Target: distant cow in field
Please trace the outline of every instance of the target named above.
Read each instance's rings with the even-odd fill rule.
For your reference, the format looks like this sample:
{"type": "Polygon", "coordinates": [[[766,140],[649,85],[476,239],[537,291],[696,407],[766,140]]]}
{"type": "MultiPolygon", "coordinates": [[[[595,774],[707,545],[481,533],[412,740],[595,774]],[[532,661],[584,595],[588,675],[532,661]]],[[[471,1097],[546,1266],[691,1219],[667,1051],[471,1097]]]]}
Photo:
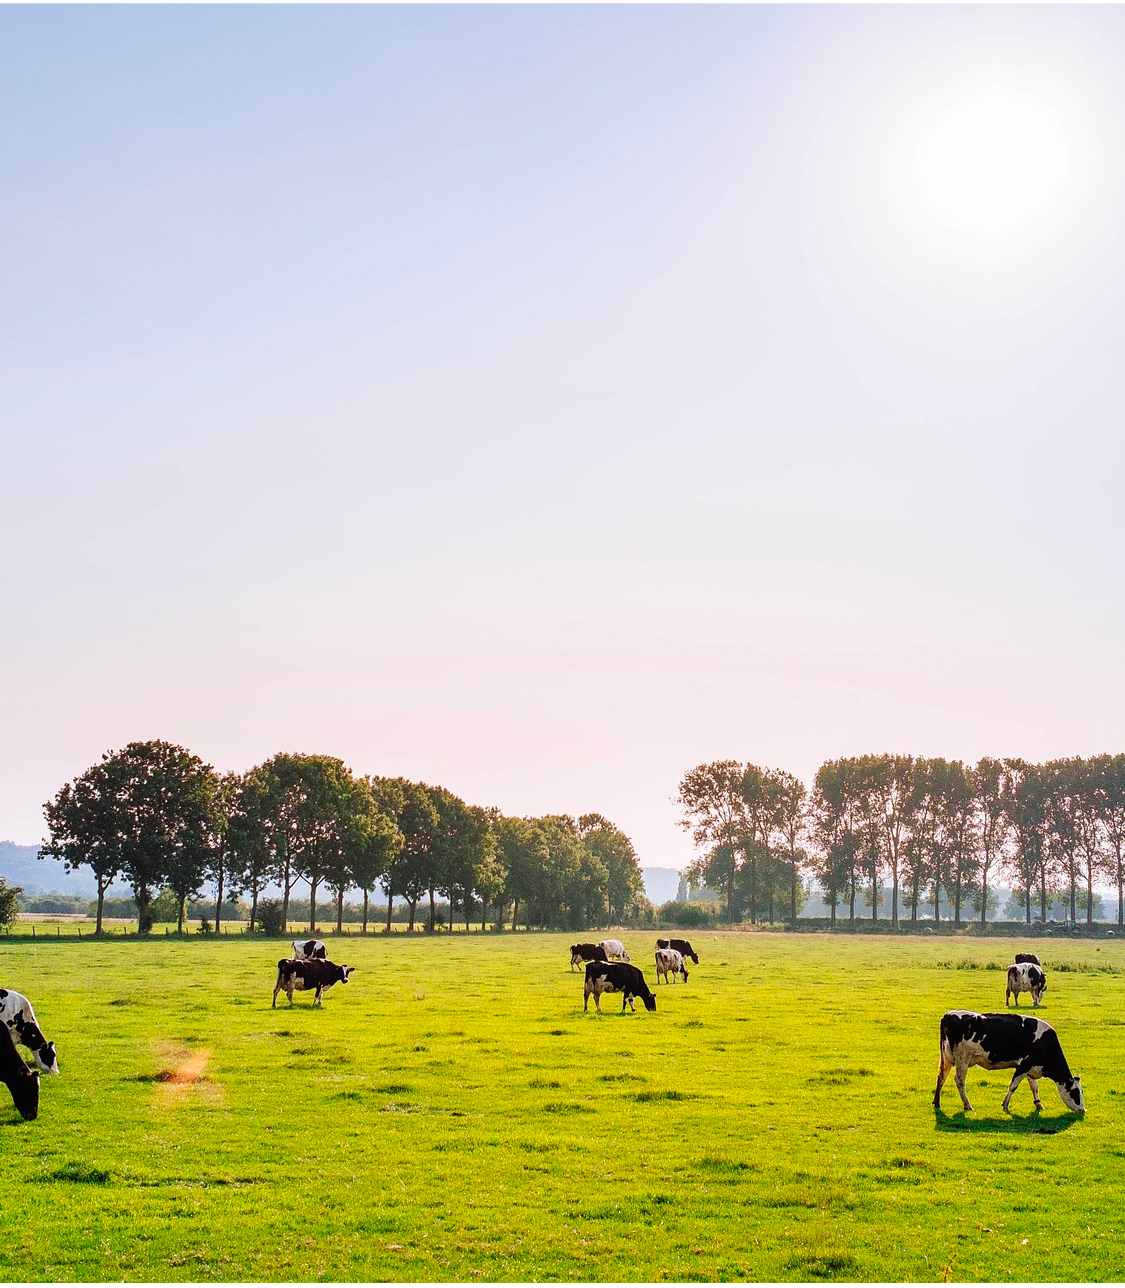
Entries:
{"type": "Polygon", "coordinates": [[[697,966],[699,960],[689,941],[682,939],[673,939],[659,938],[657,942],[657,948],[670,948],[677,951],[685,958],[690,958],[697,966]]]}
{"type": "Polygon", "coordinates": [[[604,948],[600,945],[589,943],[580,943],[571,946],[571,970],[587,961],[608,961],[607,955],[604,948]]]}
{"type": "Polygon", "coordinates": [[[338,983],[347,984],[354,967],[339,965],[326,961],[298,959],[278,961],[278,973],[271,1006],[276,1007],[277,992],[285,991],[291,1006],[293,1002],[293,992],[315,989],[314,1005],[320,1005],[323,991],[338,983]]]}
{"type": "Polygon", "coordinates": [[[294,957],[298,959],[319,960],[327,960],[327,951],[325,943],[317,939],[310,939],[306,940],[293,940],[294,957]]]}
{"type": "Polygon", "coordinates": [[[607,958],[614,959],[619,959],[626,962],[631,960],[622,942],[616,939],[607,939],[600,942],[598,946],[604,949],[607,958]]]}
{"type": "Polygon", "coordinates": [[[29,1000],[18,992],[0,988],[0,1022],[10,1030],[14,1042],[27,1048],[32,1054],[40,1071],[49,1074],[59,1073],[54,1042],[47,1042],[37,1023],[34,1011],[29,1000]]]}
{"type": "Polygon", "coordinates": [[[1019,1006],[1019,992],[1030,992],[1034,1006],[1038,1006],[1047,985],[1045,973],[1040,966],[1032,963],[1021,963],[1009,966],[1007,973],[1007,980],[1005,1002],[1008,1006],[1010,997],[1014,994],[1016,1006],[1019,1006]]]}
{"type": "Polygon", "coordinates": [[[658,982],[663,974],[665,984],[669,982],[668,977],[671,973],[673,984],[678,973],[686,984],[688,977],[688,973],[683,963],[683,956],[679,951],[669,948],[657,948],[655,954],[656,971],[658,982]]]}
{"type": "Polygon", "coordinates": [[[648,1011],[656,1011],[656,999],[649,988],[641,970],[632,964],[617,962],[591,962],[586,965],[584,996],[584,1011],[588,1010],[588,1002],[591,995],[595,997],[596,1008],[600,1014],[600,998],[603,993],[620,991],[623,995],[622,1014],[627,1004],[635,1014],[635,998],[640,997],[648,1011]]]}
{"type": "Polygon", "coordinates": [[[0,1079],[10,1090],[16,1109],[25,1120],[33,1120],[37,1117],[39,1100],[40,1082],[39,1074],[28,1066],[18,1052],[11,1030],[5,1025],[0,1025],[0,1079]]]}
{"type": "Polygon", "coordinates": [[[969,1011],[949,1011],[941,1019],[939,1042],[939,1070],[933,1103],[939,1109],[941,1089],[950,1069],[954,1069],[956,1083],[965,1111],[972,1110],[965,1091],[967,1069],[976,1065],[989,1070],[1013,1067],[1014,1073],[1001,1106],[1007,1112],[1013,1093],[1024,1078],[1028,1079],[1036,1109],[1042,1109],[1038,1091],[1038,1080],[1044,1076],[1054,1081],[1065,1107],[1076,1113],[1085,1113],[1080,1077],[1071,1073],[1053,1026],[1041,1020],[1008,1012],[982,1014],[969,1011]]]}
{"type": "Polygon", "coordinates": [[[1042,965],[1036,953],[1020,952],[1015,954],[1013,960],[1015,964],[1030,963],[1040,967],[1042,965]]]}

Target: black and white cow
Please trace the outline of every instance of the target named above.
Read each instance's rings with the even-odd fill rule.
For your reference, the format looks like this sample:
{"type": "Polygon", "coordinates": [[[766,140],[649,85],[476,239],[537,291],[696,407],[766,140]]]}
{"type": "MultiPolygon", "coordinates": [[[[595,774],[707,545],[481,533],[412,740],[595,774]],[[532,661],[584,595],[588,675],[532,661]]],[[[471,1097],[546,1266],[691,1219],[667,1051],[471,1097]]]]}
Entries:
{"type": "Polygon", "coordinates": [[[1019,992],[1029,992],[1032,997],[1033,1005],[1038,1007],[1047,985],[1045,973],[1039,965],[1027,962],[1008,966],[1005,1003],[1009,1006],[1009,1000],[1014,993],[1016,1007],[1019,1006],[1019,992]]]}
{"type": "Polygon", "coordinates": [[[948,1011],[940,1022],[939,1069],[933,1104],[939,1109],[941,1089],[950,1069],[954,1069],[956,1084],[966,1111],[972,1111],[965,1089],[966,1070],[976,1065],[988,1070],[1013,1068],[1014,1072],[1002,1105],[1007,1112],[1013,1093],[1024,1078],[1028,1079],[1036,1109],[1042,1109],[1038,1088],[1038,1080],[1044,1076],[1054,1081],[1065,1107],[1076,1113],[1085,1113],[1080,1077],[1072,1075],[1053,1026],[1037,1018],[1008,1012],[982,1014],[969,1011],[948,1011]]]}
{"type": "Polygon", "coordinates": [[[607,939],[599,942],[598,946],[604,949],[608,959],[619,959],[626,962],[631,960],[622,942],[617,939],[607,939]]]}
{"type": "Polygon", "coordinates": [[[676,950],[685,958],[690,958],[694,964],[698,965],[699,960],[689,941],[682,939],[675,939],[659,938],[657,942],[657,948],[670,948],[676,950]]]}
{"type": "Polygon", "coordinates": [[[12,1095],[15,1106],[25,1120],[34,1120],[38,1113],[40,1078],[38,1072],[30,1068],[17,1051],[12,1031],[5,1025],[0,1025],[0,1079],[8,1088],[12,1095]]]}
{"type": "Polygon", "coordinates": [[[327,961],[298,959],[283,959],[278,962],[278,973],[271,1006],[276,1007],[276,998],[279,991],[285,991],[291,1006],[293,1002],[293,992],[315,989],[314,1005],[320,1005],[323,991],[338,983],[348,984],[350,973],[356,968],[345,965],[338,965],[327,961]]]}
{"type": "Polygon", "coordinates": [[[601,945],[589,943],[580,943],[571,946],[571,970],[587,961],[607,961],[608,957],[604,949],[601,945]]]}
{"type": "Polygon", "coordinates": [[[54,1042],[48,1042],[39,1027],[31,1004],[25,996],[13,990],[0,988],[0,1022],[9,1029],[15,1042],[27,1048],[32,1054],[40,1071],[49,1074],[57,1074],[59,1070],[54,1042]]]}
{"type": "Polygon", "coordinates": [[[306,940],[293,940],[294,957],[298,959],[319,960],[327,960],[327,951],[325,943],[317,939],[310,939],[306,940]]]}
{"type": "Polygon", "coordinates": [[[681,974],[683,982],[687,983],[688,973],[684,967],[682,954],[677,950],[670,948],[657,948],[655,954],[656,971],[658,982],[663,974],[665,984],[669,982],[668,977],[671,973],[673,984],[677,974],[681,974]]]}
{"type": "Polygon", "coordinates": [[[1013,960],[1015,964],[1027,963],[1031,963],[1038,966],[1042,966],[1039,957],[1034,953],[1025,952],[1015,953],[1013,960]]]}
{"type": "Polygon", "coordinates": [[[600,1014],[600,998],[603,993],[620,991],[623,995],[622,1014],[627,1004],[635,1014],[635,998],[640,997],[648,1011],[656,1011],[656,999],[649,988],[641,970],[630,963],[614,962],[590,962],[585,966],[584,1011],[588,1010],[588,1002],[591,995],[595,997],[596,1008],[600,1014]]]}

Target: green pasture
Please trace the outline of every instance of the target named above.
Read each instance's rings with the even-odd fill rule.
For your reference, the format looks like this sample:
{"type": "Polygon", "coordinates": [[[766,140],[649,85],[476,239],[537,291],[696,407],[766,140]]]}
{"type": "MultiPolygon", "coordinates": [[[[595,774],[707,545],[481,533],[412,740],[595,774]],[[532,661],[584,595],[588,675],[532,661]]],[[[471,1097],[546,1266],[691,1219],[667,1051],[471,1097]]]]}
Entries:
{"type": "MultiPolygon", "coordinates": [[[[975,941],[710,933],[692,937],[702,956],[687,985],[658,986],[658,1012],[621,1016],[619,998],[583,1014],[581,974],[569,972],[566,935],[347,938],[331,955],[359,968],[315,1010],[307,993],[269,1009],[280,943],[246,938],[100,942],[34,940],[0,944],[0,982],[30,995],[47,1036],[57,1041],[62,1076],[43,1079],[40,1119],[23,1124],[4,1091],[0,1111],[5,1237],[0,1246],[0,1279],[63,1280],[1118,1280],[1125,1269],[1125,945],[1084,942],[1040,946],[1050,983],[1040,1014],[1056,1026],[1073,1069],[1082,1075],[1089,1113],[1081,1120],[1065,1111],[1051,1083],[1042,1083],[1045,1112],[1036,1115],[1024,1083],[1008,1117],[999,1110],[1008,1074],[969,1072],[974,1113],[963,1116],[951,1077],[940,1116],[931,1109],[940,1014],[949,1007],[1002,1010],[1009,944],[975,941]]],[[[623,935],[653,983],[651,935],[623,935]]]]}

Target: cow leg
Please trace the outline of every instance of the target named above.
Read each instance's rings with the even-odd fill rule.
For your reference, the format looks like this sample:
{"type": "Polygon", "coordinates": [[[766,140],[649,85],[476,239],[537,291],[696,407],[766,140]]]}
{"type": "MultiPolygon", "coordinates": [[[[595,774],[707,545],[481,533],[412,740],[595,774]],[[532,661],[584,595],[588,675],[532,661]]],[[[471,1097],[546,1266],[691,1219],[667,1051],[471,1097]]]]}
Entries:
{"type": "Polygon", "coordinates": [[[273,995],[273,999],[271,1005],[274,1008],[276,1008],[276,999],[277,995],[281,988],[280,980],[274,990],[273,995]]]}
{"type": "Polygon", "coordinates": [[[319,1007],[322,1003],[322,986],[317,986],[314,997],[314,1005],[319,1007]]]}
{"type": "Polygon", "coordinates": [[[939,1052],[939,1068],[933,1102],[935,1108],[940,1108],[940,1098],[943,1085],[950,1071],[953,1067],[953,1061],[946,1058],[944,1051],[939,1052]]]}
{"type": "Polygon", "coordinates": [[[1002,1108],[1005,1112],[1009,1111],[1010,1101],[1014,1092],[1022,1081],[1026,1075],[1017,1068],[1013,1076],[1002,1104],[1002,1108]]]}
{"type": "Polygon", "coordinates": [[[957,1063],[955,1070],[955,1081],[965,1112],[972,1111],[972,1107],[967,1097],[965,1082],[969,1065],[957,1063]]]}
{"type": "Polygon", "coordinates": [[[1034,1105],[1036,1110],[1042,1110],[1043,1107],[1039,1095],[1038,1085],[1040,1079],[1028,1075],[1028,1081],[1033,1095],[1034,1105]]]}
{"type": "Polygon", "coordinates": [[[590,994],[589,990],[584,991],[584,1012],[588,1011],[588,1002],[590,994]]]}
{"type": "MultiPolygon", "coordinates": [[[[1005,1002],[1006,1007],[1010,1005],[1011,993],[1010,987],[1006,987],[1005,1002]]],[[[1017,995],[1017,1004],[1018,1002],[1018,993],[1017,995]]]]}

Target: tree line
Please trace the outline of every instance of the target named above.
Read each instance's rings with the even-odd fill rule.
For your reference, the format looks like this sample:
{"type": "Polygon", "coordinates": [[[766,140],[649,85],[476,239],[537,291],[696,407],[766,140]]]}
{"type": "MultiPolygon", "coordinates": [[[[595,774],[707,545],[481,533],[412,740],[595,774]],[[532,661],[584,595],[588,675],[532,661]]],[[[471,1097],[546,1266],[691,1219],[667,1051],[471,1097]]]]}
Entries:
{"type": "Polygon", "coordinates": [[[1029,926],[1035,909],[1043,922],[1054,897],[1066,899],[1071,920],[1092,923],[1097,882],[1117,887],[1117,925],[1125,925],[1125,754],[1063,759],[1036,765],[1020,759],[983,758],[976,763],[885,754],[834,759],[821,764],[811,790],[788,772],[725,760],[697,766],[682,777],[677,798],[699,854],[685,874],[722,893],[727,919],[774,920],[774,906],[786,908],[795,925],[803,878],[820,885],[834,926],[841,906],[855,923],[857,894],[868,894],[872,921],[878,921],[884,883],[890,886],[889,918],[896,929],[908,908],[910,924],[917,925],[919,899],[932,901],[936,922],[942,920],[942,896],[950,919],[959,925],[967,908],[985,922],[999,877],[1008,877],[1018,890],[1029,926]]]}
{"type": "Polygon", "coordinates": [[[339,758],[281,752],[244,773],[221,774],[184,747],[153,739],[111,752],[61,789],[44,807],[48,833],[39,856],[60,858],[69,869],[90,868],[97,884],[96,932],[101,934],[106,891],[119,878],[130,884],[136,904],[139,932],[151,929],[153,899],[161,890],[174,893],[180,932],[187,903],[199,897],[205,885],[214,887],[216,930],[225,904],[235,894],[248,898],[251,931],[257,926],[259,898],[270,885],[281,888],[281,926],[287,923],[297,886],[307,886],[310,930],[316,927],[318,895],[327,890],[334,901],[337,932],[342,928],[345,893],[355,890],[363,895],[363,930],[367,929],[370,896],[379,889],[385,897],[388,929],[396,896],[409,904],[409,929],[414,930],[419,903],[428,899],[426,929],[435,930],[436,898],[443,897],[468,920],[479,912],[483,929],[491,911],[498,925],[555,926],[577,927],[625,917],[643,898],[642,878],[631,839],[600,814],[511,818],[495,808],[469,805],[447,789],[397,778],[355,775],[339,758]]]}

